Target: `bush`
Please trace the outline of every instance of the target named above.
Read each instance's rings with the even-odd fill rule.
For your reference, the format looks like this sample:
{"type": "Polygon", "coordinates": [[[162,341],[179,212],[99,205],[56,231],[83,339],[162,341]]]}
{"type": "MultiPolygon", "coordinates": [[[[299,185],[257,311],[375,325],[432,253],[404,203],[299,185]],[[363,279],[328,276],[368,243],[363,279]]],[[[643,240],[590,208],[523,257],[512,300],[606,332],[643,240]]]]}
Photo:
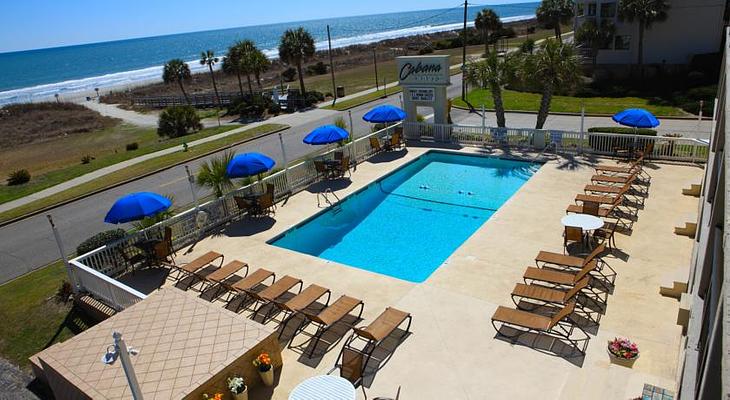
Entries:
{"type": "Polygon", "coordinates": [[[429,47],[425,47],[419,50],[418,54],[421,55],[431,54],[435,51],[434,50],[432,47],[428,46],[429,47]]]}
{"type": "Polygon", "coordinates": [[[272,102],[270,106],[268,108],[268,112],[271,114],[275,115],[275,116],[280,114],[281,112],[281,106],[277,103],[272,102]]]}
{"type": "Polygon", "coordinates": [[[531,38],[528,38],[524,40],[520,46],[520,52],[524,54],[532,54],[535,48],[535,40],[531,38]]]}
{"type": "Polygon", "coordinates": [[[234,99],[228,107],[228,114],[237,114],[246,119],[261,119],[267,109],[271,112],[277,114],[281,111],[279,105],[274,103],[269,97],[258,95],[252,97],[248,95],[234,99]]]}
{"type": "Polygon", "coordinates": [[[77,246],[76,251],[78,256],[85,254],[91,251],[125,237],[125,231],[122,229],[114,229],[105,231],[104,231],[90,237],[77,246]]]}
{"type": "Polygon", "coordinates": [[[199,130],[203,128],[196,110],[192,106],[186,105],[184,106],[175,106],[169,107],[162,111],[159,118],[157,132],[159,136],[173,138],[180,137],[199,130]]]}
{"type": "Polygon", "coordinates": [[[642,128],[636,129],[625,127],[593,127],[588,129],[588,132],[605,133],[619,134],[623,134],[651,136],[657,136],[657,130],[642,128]]]}
{"type": "Polygon", "coordinates": [[[323,93],[316,91],[308,91],[305,97],[305,102],[307,106],[310,106],[320,102],[324,101],[325,98],[323,93]]]}
{"type": "Polygon", "coordinates": [[[337,117],[336,117],[333,123],[333,125],[345,130],[348,130],[348,126],[344,118],[345,117],[339,116],[337,117]]]}
{"type": "Polygon", "coordinates": [[[296,76],[297,72],[296,68],[290,67],[289,67],[281,73],[281,75],[284,81],[289,82],[295,81],[294,80],[296,76]]]}
{"type": "Polygon", "coordinates": [[[81,164],[88,164],[95,158],[90,155],[87,154],[87,155],[82,156],[81,160],[81,164]]]}
{"type": "Polygon", "coordinates": [[[307,68],[307,73],[310,75],[322,75],[327,73],[328,68],[326,64],[324,62],[320,61],[313,65],[309,65],[307,68]]]}
{"type": "Polygon", "coordinates": [[[30,181],[31,177],[30,173],[25,169],[19,169],[21,170],[16,170],[10,173],[7,180],[7,186],[11,186],[24,184],[30,181]]]}
{"type": "Polygon", "coordinates": [[[126,151],[133,151],[138,149],[139,147],[138,143],[137,142],[134,142],[126,144],[126,151]]]}

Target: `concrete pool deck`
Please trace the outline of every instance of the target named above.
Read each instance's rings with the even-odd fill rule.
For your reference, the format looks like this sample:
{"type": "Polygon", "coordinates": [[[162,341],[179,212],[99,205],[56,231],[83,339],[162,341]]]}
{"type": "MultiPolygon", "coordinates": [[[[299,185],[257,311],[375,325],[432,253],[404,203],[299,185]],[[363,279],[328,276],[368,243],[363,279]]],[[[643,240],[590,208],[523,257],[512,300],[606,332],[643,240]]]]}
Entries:
{"type": "MultiPolygon", "coordinates": [[[[589,181],[595,160],[557,158],[549,161],[436,271],[425,282],[415,284],[273,246],[266,242],[319,211],[316,190],[331,186],[341,199],[430,149],[410,146],[405,152],[385,154],[358,165],[349,184],[319,184],[280,203],[273,218],[244,219],[197,243],[189,254],[178,253],[177,262],[184,262],[212,249],[225,255],[227,261],[238,259],[248,263],[252,269],[265,268],[275,272],[278,278],[286,274],[301,278],[305,286],[314,283],[332,289],[332,300],[344,294],[364,300],[363,324],[372,321],[387,305],[413,313],[412,331],[374,375],[366,378],[367,397],[394,396],[400,385],[403,399],[481,399],[485,398],[544,399],[626,399],[640,396],[644,382],[673,390],[676,381],[682,327],[676,325],[678,301],[658,294],[664,277],[689,264],[693,240],[673,234],[673,226],[688,214],[696,213],[698,199],[682,195],[681,188],[702,178],[701,167],[650,163],[646,168],[653,177],[644,209],[640,211],[631,236],[617,235],[618,252],[605,258],[618,274],[614,293],[609,296],[607,310],[591,339],[584,359],[560,357],[498,339],[489,319],[498,305],[513,306],[510,293],[539,250],[562,251],[562,226],[560,222],[567,206],[589,181]],[[617,336],[627,337],[638,343],[642,355],[631,369],[610,364],[605,342],[617,336]]],[[[306,335],[300,335],[291,343],[296,347],[282,351],[284,364],[273,390],[253,390],[251,398],[287,399],[289,392],[305,378],[330,372],[345,340],[336,341],[324,354],[326,343],[320,343],[312,359],[302,355],[306,335]]],[[[338,331],[345,339],[350,334],[341,326],[338,331]]],[[[325,335],[328,341],[337,340],[338,335],[325,335]]],[[[480,149],[466,148],[459,151],[474,153],[480,149]]],[[[278,322],[271,321],[266,324],[276,329],[278,322]]],[[[437,234],[427,240],[439,240],[437,234]]]]}

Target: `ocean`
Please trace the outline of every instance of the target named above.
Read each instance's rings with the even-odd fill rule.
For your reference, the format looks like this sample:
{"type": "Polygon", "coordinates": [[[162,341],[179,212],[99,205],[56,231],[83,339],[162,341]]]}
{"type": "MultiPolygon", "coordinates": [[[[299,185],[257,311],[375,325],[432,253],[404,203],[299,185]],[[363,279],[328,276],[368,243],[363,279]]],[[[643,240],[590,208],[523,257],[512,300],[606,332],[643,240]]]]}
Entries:
{"type": "MultiPolygon", "coordinates": [[[[323,19],[187,33],[8,53],[0,53],[0,105],[13,103],[46,100],[57,94],[67,99],[84,92],[131,86],[145,82],[160,81],[163,63],[174,58],[188,59],[192,72],[198,72],[204,69],[197,61],[201,51],[211,49],[222,57],[229,45],[238,40],[251,39],[270,57],[276,57],[279,38],[286,29],[302,26],[314,36],[318,49],[326,49],[327,43],[326,25],[330,25],[333,47],[343,47],[356,44],[365,44],[398,37],[459,29],[463,23],[463,8],[442,9],[323,19]]],[[[489,6],[506,22],[533,18],[539,2],[489,6]]],[[[475,16],[484,6],[475,6],[467,9],[470,26],[475,16]]]]}

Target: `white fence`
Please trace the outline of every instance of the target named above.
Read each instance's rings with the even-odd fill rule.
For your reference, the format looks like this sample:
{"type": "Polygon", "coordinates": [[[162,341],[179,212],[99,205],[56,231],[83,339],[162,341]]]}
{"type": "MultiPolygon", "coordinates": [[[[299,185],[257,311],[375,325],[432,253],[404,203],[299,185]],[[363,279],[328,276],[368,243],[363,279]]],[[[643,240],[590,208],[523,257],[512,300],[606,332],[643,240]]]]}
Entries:
{"type": "Polygon", "coordinates": [[[293,163],[288,169],[277,171],[256,182],[226,194],[222,197],[202,204],[197,208],[189,209],[142,231],[131,234],[120,240],[74,259],[70,263],[79,290],[90,294],[114,308],[120,310],[144,298],[142,294],[118,282],[114,278],[118,277],[133,267],[128,260],[132,257],[127,252],[134,248],[133,244],[145,238],[160,237],[166,226],[172,230],[173,248],[178,249],[196,242],[210,232],[226,223],[242,216],[237,207],[233,198],[253,191],[260,185],[273,184],[276,201],[298,192],[320,179],[313,162],[313,158],[333,158],[336,151],[350,157],[351,168],[356,168],[357,164],[371,157],[375,153],[370,144],[370,137],[382,138],[391,135],[393,131],[402,129],[398,124],[359,138],[339,147],[334,148],[330,147],[309,155],[306,160],[293,163]]]}

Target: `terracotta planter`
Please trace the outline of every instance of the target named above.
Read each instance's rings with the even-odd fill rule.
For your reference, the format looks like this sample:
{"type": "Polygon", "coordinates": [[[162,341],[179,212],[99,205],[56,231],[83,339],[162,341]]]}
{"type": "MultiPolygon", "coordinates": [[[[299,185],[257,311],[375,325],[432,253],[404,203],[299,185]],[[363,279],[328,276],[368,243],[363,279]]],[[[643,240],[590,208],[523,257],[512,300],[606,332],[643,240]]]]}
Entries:
{"type": "Polygon", "coordinates": [[[631,359],[627,359],[615,356],[615,355],[608,350],[606,351],[608,352],[610,359],[611,363],[617,365],[622,366],[628,368],[632,368],[634,363],[639,357],[639,355],[631,359]]]}
{"type": "Polygon", "coordinates": [[[266,386],[273,386],[274,380],[273,370],[273,366],[268,370],[264,372],[263,372],[259,370],[259,374],[263,382],[266,386]]]}
{"type": "Polygon", "coordinates": [[[237,394],[233,394],[233,396],[234,400],[248,400],[248,387],[246,387],[243,392],[237,394]]]}

